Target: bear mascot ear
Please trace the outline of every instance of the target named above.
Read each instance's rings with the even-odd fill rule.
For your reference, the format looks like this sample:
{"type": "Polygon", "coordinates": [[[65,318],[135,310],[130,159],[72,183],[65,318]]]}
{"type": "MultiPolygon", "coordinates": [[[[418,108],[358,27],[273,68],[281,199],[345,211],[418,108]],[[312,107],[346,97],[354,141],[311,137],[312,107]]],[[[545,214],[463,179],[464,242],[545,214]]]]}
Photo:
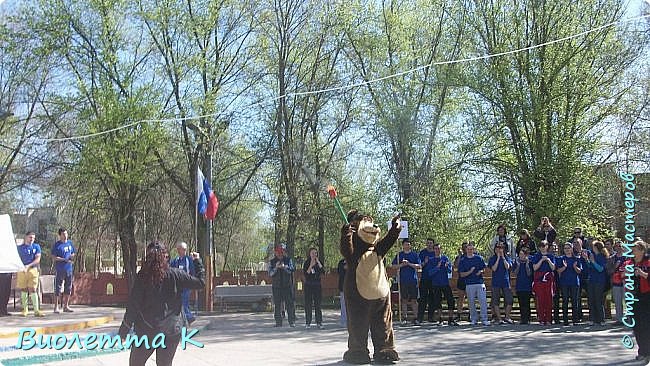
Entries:
{"type": "Polygon", "coordinates": [[[356,216],[358,216],[358,210],[354,209],[351,210],[347,212],[347,220],[350,224],[354,221],[360,219],[356,216]]]}

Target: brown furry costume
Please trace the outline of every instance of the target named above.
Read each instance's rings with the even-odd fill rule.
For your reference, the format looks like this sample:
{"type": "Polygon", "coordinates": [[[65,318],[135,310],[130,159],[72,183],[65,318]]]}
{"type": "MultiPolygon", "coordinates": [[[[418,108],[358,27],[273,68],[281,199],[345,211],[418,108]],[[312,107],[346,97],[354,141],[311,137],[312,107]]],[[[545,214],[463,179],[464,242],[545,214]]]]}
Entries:
{"type": "Polygon", "coordinates": [[[383,262],[383,258],[396,241],[401,229],[399,215],[393,218],[391,228],[383,239],[379,240],[380,230],[370,216],[359,214],[357,210],[353,210],[348,213],[348,223],[342,227],[340,250],[348,265],[344,283],[344,292],[348,321],[348,348],[343,357],[346,362],[357,364],[371,363],[367,346],[368,330],[370,330],[374,349],[374,363],[392,363],[399,360],[398,354],[395,350],[394,345],[392,322],[392,314],[390,300],[390,289],[383,262]]]}

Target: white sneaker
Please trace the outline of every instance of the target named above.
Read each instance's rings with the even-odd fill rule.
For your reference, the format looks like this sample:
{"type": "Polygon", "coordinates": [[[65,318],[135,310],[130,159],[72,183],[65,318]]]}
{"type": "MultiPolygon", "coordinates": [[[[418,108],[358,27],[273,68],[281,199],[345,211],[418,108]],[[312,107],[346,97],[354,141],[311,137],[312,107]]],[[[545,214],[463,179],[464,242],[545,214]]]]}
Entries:
{"type": "Polygon", "coordinates": [[[482,324],[484,326],[489,326],[491,325],[489,321],[483,321],[482,324]]]}
{"type": "Polygon", "coordinates": [[[310,329],[311,328],[311,324],[306,324],[305,327],[305,329],[310,329]]]}
{"type": "Polygon", "coordinates": [[[323,325],[321,324],[317,324],[318,329],[323,329],[323,325]]]}

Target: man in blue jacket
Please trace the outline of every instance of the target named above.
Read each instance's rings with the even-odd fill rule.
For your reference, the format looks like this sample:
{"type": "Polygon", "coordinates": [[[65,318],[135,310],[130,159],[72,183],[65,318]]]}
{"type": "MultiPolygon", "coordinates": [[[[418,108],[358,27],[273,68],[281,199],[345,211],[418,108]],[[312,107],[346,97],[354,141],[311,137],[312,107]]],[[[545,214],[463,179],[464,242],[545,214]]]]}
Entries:
{"type": "MultiPolygon", "coordinates": [[[[192,276],[195,276],[195,272],[194,268],[193,259],[187,255],[187,244],[184,242],[179,242],[176,246],[178,256],[171,261],[170,266],[174,268],[178,268],[182,270],[192,276]]],[[[181,296],[183,311],[189,325],[195,321],[195,317],[191,310],[189,305],[189,301],[191,290],[188,288],[184,288],[182,291],[181,296]]]]}

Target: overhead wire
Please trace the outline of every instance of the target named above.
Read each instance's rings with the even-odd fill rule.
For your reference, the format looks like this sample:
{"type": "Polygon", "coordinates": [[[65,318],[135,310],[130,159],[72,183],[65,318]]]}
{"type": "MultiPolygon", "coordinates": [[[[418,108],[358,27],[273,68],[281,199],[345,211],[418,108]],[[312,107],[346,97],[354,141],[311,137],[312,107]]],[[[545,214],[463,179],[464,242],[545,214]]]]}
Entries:
{"type": "MultiPolygon", "coordinates": [[[[287,93],[283,95],[273,97],[246,105],[242,108],[249,110],[253,107],[286,98],[300,96],[304,96],[345,90],[359,87],[402,76],[409,74],[434,66],[447,65],[477,61],[519,53],[547,46],[577,38],[617,25],[650,18],[650,14],[646,14],[640,16],[619,20],[612,22],[568,36],[542,43],[518,49],[472,57],[443,61],[436,61],[404,71],[372,79],[346,85],[309,91],[287,93]]],[[[129,128],[144,123],[157,123],[178,122],[216,117],[222,115],[227,112],[219,112],[195,116],[178,117],[157,119],[146,119],[133,122],[120,126],[102,131],[81,135],[56,138],[39,138],[39,140],[46,142],[61,142],[73,140],[79,140],[98,136],[114,132],[122,129],[129,128]]]]}

